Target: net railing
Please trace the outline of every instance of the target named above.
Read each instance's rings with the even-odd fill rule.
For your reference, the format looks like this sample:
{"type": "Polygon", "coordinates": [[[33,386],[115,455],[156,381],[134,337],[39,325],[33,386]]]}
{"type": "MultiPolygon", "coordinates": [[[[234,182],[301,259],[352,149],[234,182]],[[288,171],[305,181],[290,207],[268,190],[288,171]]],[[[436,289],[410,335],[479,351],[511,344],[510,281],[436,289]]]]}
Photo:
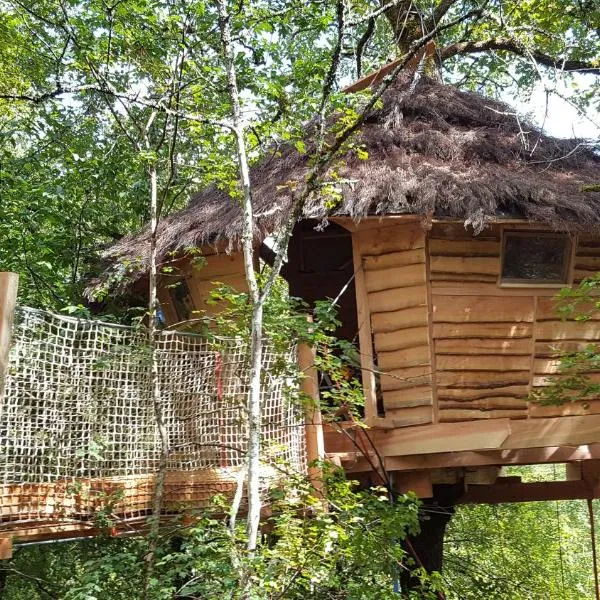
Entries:
{"type": "MultiPolygon", "coordinates": [[[[156,422],[151,372],[152,355],[144,329],[69,317],[20,306],[16,311],[4,393],[0,401],[0,521],[90,513],[91,500],[82,501],[82,481],[89,495],[106,496],[106,489],[114,490],[114,481],[124,482],[121,490],[122,512],[130,515],[147,510],[147,500],[129,499],[137,508],[127,507],[127,495],[139,495],[139,491],[130,491],[142,482],[147,488],[159,465],[161,446],[156,422]]],[[[159,401],[169,441],[167,483],[178,473],[180,487],[210,485],[244,465],[247,436],[246,402],[249,376],[247,345],[242,339],[209,339],[195,334],[165,331],[156,336],[155,357],[158,367],[159,401]]],[[[297,402],[293,401],[297,386],[281,365],[296,361],[294,347],[282,354],[267,343],[263,355],[262,438],[266,456],[302,473],[306,468],[303,418],[297,402]]],[[[194,499],[186,492],[177,498],[194,499]]]]}

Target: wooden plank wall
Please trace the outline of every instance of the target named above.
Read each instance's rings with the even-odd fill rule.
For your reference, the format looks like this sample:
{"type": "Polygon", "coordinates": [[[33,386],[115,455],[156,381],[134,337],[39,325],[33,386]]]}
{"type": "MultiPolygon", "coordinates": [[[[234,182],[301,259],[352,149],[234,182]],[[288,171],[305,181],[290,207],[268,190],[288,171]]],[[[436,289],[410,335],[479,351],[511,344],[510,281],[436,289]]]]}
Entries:
{"type": "MultiPolygon", "coordinates": [[[[558,361],[553,357],[557,349],[578,349],[591,341],[600,339],[600,314],[590,322],[562,321],[555,311],[554,295],[558,289],[530,286],[517,288],[497,286],[497,280],[500,273],[501,231],[496,227],[475,238],[461,226],[436,224],[429,237],[432,301],[432,326],[436,371],[437,413],[441,422],[502,418],[520,419],[540,417],[587,414],[600,412],[600,400],[547,408],[528,401],[530,392],[548,384],[548,377],[556,372],[558,361]]],[[[600,259],[600,240],[583,238],[576,249],[574,259],[574,281],[596,272],[600,259]]]]}
{"type": "Polygon", "coordinates": [[[378,225],[367,222],[360,225],[353,235],[361,262],[363,277],[357,277],[357,300],[360,315],[370,315],[369,323],[358,323],[363,327],[370,327],[369,335],[362,335],[363,340],[372,340],[374,361],[381,373],[379,381],[386,421],[389,426],[399,427],[433,422],[433,407],[431,353],[429,338],[428,294],[426,283],[425,234],[420,224],[416,221],[408,222],[389,219],[378,225]]]}
{"type": "Polygon", "coordinates": [[[245,275],[242,252],[230,254],[222,253],[205,255],[206,262],[203,266],[195,267],[188,263],[181,265],[174,276],[163,277],[163,284],[159,290],[159,299],[169,325],[179,321],[173,305],[170,290],[165,286],[177,280],[179,273],[188,286],[194,309],[200,312],[196,317],[202,314],[213,314],[218,310],[217,306],[206,304],[216,281],[226,284],[239,291],[247,291],[247,286],[245,275]]]}

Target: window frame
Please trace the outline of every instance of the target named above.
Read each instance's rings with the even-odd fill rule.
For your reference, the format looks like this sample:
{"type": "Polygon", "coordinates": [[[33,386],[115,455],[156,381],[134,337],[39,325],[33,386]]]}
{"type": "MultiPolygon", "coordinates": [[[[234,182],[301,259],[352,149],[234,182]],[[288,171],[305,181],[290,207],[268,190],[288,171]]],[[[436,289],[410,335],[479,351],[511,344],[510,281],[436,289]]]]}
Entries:
{"type": "Polygon", "coordinates": [[[576,242],[571,235],[565,232],[556,232],[533,229],[522,229],[502,228],[500,271],[498,278],[498,287],[511,288],[509,287],[532,288],[561,288],[571,284],[573,277],[573,261],[576,242]],[[555,279],[530,279],[508,278],[503,277],[504,266],[506,255],[506,248],[508,240],[511,237],[541,237],[558,239],[566,241],[563,259],[563,277],[560,281],[555,279]]]}

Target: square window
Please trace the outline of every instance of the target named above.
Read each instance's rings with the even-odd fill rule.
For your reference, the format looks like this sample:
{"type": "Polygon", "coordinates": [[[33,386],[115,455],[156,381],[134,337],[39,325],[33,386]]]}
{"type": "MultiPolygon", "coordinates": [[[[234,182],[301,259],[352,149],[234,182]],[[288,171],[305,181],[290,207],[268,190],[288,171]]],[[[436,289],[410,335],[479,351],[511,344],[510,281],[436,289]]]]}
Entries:
{"type": "Polygon", "coordinates": [[[534,284],[563,284],[568,282],[569,262],[571,251],[571,242],[568,235],[542,232],[525,232],[512,231],[504,233],[503,253],[501,283],[534,284]]]}

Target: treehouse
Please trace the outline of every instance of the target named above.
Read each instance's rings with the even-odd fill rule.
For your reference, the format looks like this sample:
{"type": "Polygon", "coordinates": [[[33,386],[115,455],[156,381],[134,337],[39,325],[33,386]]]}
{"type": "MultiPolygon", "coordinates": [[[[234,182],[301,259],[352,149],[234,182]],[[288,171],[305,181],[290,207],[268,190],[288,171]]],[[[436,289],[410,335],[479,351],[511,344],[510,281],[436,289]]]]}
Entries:
{"type": "MultiPolygon", "coordinates": [[[[446,506],[459,502],[496,502],[600,497],[600,398],[554,406],[541,405],[532,397],[557,375],[559,351],[581,349],[600,340],[600,312],[586,321],[560,319],[553,298],[562,287],[574,285],[600,270],[600,192],[584,190],[599,177],[600,158],[582,143],[552,138],[519,122],[507,105],[422,78],[414,88],[400,81],[385,92],[382,105],[367,116],[351,150],[310,196],[295,227],[282,273],[292,295],[311,303],[328,297],[337,301],[341,324],[337,335],[358,345],[360,360],[358,371],[364,389],[366,430],[349,419],[319,433],[318,415],[309,415],[306,437],[298,438],[299,415],[287,413],[281,401],[286,378],[273,377],[266,399],[275,428],[262,433],[299,465],[324,453],[365,485],[381,483],[385,471],[398,491],[414,490],[421,497],[446,506]],[[504,466],[539,463],[567,464],[565,481],[525,483],[501,473],[504,466]]],[[[0,417],[0,435],[10,439],[0,518],[0,539],[32,540],[90,534],[93,509],[110,499],[110,508],[132,528],[149,514],[157,456],[145,367],[127,347],[137,344],[134,333],[24,312],[18,317],[0,417]],[[74,355],[87,357],[84,366],[58,365],[49,348],[67,341],[74,355]],[[24,369],[23,355],[44,359],[44,366],[24,369]],[[77,425],[52,427],[65,414],[77,415],[77,425]],[[59,374],[66,382],[60,397],[51,390],[59,374]],[[100,389],[102,401],[85,404],[100,389]],[[34,395],[30,390],[37,381],[46,381],[34,395]]],[[[198,193],[187,208],[164,219],[158,229],[158,252],[174,269],[161,277],[159,295],[166,328],[161,345],[161,389],[169,400],[169,431],[176,449],[167,479],[167,506],[172,510],[206,501],[206,489],[232,492],[240,462],[234,447],[245,435],[239,416],[246,377],[237,347],[208,346],[192,334],[177,332],[177,324],[219,309],[207,301],[216,281],[246,290],[240,243],[242,217],[239,205],[214,186],[198,193]],[[185,248],[200,248],[203,260],[199,269],[185,248]]],[[[269,238],[281,227],[308,171],[313,138],[308,131],[305,154],[285,144],[251,168],[258,255],[267,264],[274,260],[269,238]]],[[[135,264],[128,276],[143,288],[149,245],[148,230],[120,241],[107,252],[115,270],[135,264]]],[[[308,375],[305,390],[316,396],[318,386],[306,347],[298,356],[308,375]]]]}
{"type": "MultiPolygon", "coordinates": [[[[553,298],[560,289],[580,282],[600,270],[600,193],[585,189],[598,180],[600,157],[578,141],[551,138],[532,127],[519,123],[510,107],[474,93],[463,92],[423,78],[412,92],[400,81],[385,92],[382,106],[368,115],[354,144],[362,149],[362,158],[350,150],[327,180],[327,201],[335,196],[334,208],[325,209],[324,192],[313,192],[293,233],[283,273],[291,294],[309,301],[336,298],[342,323],[338,335],[359,344],[367,433],[348,423],[344,434],[325,427],[325,452],[357,477],[377,482],[377,464],[396,475],[398,489],[415,489],[422,497],[434,497],[439,486],[460,484],[462,501],[504,501],[595,496],[600,453],[600,398],[548,407],[531,399],[557,374],[559,351],[580,349],[600,339],[600,312],[584,322],[558,316],[553,298]],[[527,484],[499,475],[502,465],[569,462],[568,481],[527,484]]],[[[201,247],[207,266],[196,270],[181,257],[178,287],[161,289],[162,308],[169,325],[189,318],[192,311],[213,311],[206,301],[214,280],[245,290],[243,263],[240,251],[241,215],[239,206],[220,190],[211,187],[195,195],[188,208],[166,219],[159,228],[158,243],[161,254],[192,246],[201,247]]],[[[308,170],[308,157],[312,150],[309,131],[306,154],[286,145],[254,166],[251,175],[260,257],[268,263],[273,259],[268,236],[279,228],[308,170]]],[[[114,260],[144,261],[148,242],[148,232],[125,239],[109,252],[114,260]]],[[[351,92],[371,84],[369,79],[352,86],[351,92]]]]}

